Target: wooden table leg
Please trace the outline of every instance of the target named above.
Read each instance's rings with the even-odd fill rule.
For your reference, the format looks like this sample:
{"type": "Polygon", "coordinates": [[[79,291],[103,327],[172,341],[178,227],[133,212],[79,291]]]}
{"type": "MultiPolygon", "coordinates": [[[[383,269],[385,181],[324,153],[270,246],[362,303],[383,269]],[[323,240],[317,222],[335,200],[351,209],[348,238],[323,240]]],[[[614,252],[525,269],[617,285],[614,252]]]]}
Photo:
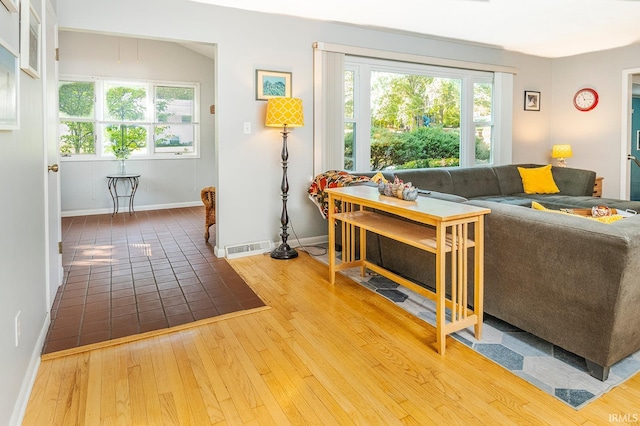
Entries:
{"type": "Polygon", "coordinates": [[[329,267],[330,283],[335,285],[335,255],[336,257],[335,248],[335,221],[333,217],[334,215],[334,198],[332,194],[329,194],[328,209],[328,247],[329,267]]]}
{"type": "Polygon", "coordinates": [[[446,259],[445,253],[446,237],[446,227],[438,225],[436,229],[437,236],[436,241],[436,323],[437,345],[437,349],[440,355],[444,355],[446,346],[445,317],[446,283],[445,279],[446,259]]]}
{"type": "Polygon", "coordinates": [[[474,239],[475,243],[474,254],[474,312],[477,317],[477,322],[474,327],[475,331],[475,339],[480,340],[482,335],[483,315],[483,303],[484,281],[484,216],[480,215],[475,225],[474,239]]]}

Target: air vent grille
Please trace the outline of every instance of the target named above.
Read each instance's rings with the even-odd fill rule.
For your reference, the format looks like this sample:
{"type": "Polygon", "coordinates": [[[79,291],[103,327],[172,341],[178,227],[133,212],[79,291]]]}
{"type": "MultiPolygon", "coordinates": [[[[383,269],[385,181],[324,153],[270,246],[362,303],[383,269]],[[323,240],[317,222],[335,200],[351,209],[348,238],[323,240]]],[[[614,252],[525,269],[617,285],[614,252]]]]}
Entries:
{"type": "Polygon", "coordinates": [[[271,250],[271,243],[268,241],[262,241],[258,242],[226,246],[226,258],[234,258],[260,254],[271,250]]]}

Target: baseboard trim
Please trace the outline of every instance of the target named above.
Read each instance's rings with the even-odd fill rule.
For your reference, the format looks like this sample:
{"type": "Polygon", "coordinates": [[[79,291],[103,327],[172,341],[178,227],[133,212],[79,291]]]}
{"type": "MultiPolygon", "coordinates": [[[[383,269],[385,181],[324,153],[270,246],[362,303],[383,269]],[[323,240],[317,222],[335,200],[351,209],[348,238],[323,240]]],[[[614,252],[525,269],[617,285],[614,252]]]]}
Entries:
{"type": "Polygon", "coordinates": [[[37,340],[25,375],[9,422],[10,426],[20,426],[23,422],[24,417],[29,400],[37,375],[41,361],[41,354],[49,327],[50,323],[50,315],[48,312],[37,340]]]}
{"type": "MultiPolygon", "coordinates": [[[[135,211],[142,211],[157,210],[201,206],[203,205],[201,201],[193,201],[187,202],[166,204],[135,206],[135,211]]],[[[103,209],[79,210],[62,211],[60,216],[64,217],[83,216],[105,214],[110,214],[113,212],[112,208],[103,209]]],[[[119,210],[121,214],[124,210],[119,210]]]]}

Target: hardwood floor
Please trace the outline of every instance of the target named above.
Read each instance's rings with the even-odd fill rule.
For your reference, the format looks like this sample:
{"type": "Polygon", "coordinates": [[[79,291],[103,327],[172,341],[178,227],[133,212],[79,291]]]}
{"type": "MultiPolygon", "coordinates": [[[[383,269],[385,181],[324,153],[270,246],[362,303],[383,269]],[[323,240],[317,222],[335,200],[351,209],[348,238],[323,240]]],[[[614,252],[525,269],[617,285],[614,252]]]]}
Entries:
{"type": "Polygon", "coordinates": [[[328,283],[328,268],[303,252],[296,260],[279,261],[263,255],[230,260],[231,264],[270,308],[164,335],[42,362],[25,415],[24,425],[83,425],[98,424],[151,425],[336,424],[391,425],[395,424],[584,425],[619,424],[640,419],[640,374],[634,377],[581,410],[572,409],[448,337],[446,355],[442,357],[435,351],[435,329],[340,275],[334,287],[328,283]]]}

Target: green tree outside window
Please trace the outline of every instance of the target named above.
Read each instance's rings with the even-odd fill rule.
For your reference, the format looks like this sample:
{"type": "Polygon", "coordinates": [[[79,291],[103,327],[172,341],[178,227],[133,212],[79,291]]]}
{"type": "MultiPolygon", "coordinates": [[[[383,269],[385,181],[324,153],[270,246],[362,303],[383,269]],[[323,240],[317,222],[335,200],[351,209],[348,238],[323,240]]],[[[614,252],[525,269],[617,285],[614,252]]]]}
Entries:
{"type": "MultiPolygon", "coordinates": [[[[118,86],[109,88],[106,93],[106,105],[108,117],[114,121],[129,122],[142,121],[145,117],[146,109],[145,105],[146,93],[146,89],[132,87],[118,86]]],[[[147,131],[145,127],[133,124],[114,124],[106,127],[107,136],[110,144],[106,148],[107,152],[113,153],[117,159],[122,160],[128,159],[134,151],[146,147],[147,131]]]]}
{"type": "Polygon", "coordinates": [[[89,119],[93,117],[94,113],[94,83],[90,82],[61,82],[59,89],[59,111],[63,127],[60,138],[60,150],[61,154],[95,154],[95,147],[94,126],[92,122],[82,121],[76,121],[76,119],[89,119]]]}

